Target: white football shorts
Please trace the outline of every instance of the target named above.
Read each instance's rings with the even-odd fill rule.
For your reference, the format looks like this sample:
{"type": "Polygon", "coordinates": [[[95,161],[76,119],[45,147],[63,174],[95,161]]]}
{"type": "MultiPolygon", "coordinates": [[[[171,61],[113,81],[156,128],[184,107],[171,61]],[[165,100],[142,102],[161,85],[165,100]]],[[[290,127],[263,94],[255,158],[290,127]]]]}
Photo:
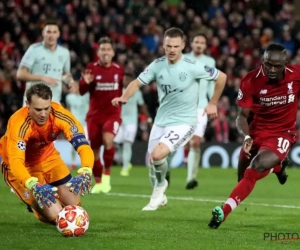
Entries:
{"type": "Polygon", "coordinates": [[[166,144],[171,152],[175,152],[178,148],[183,147],[189,142],[192,137],[194,133],[196,128],[195,126],[187,125],[179,125],[164,127],[158,126],[154,124],[151,130],[151,131],[148,144],[148,151],[150,154],[158,143],[162,143],[166,144]]]}

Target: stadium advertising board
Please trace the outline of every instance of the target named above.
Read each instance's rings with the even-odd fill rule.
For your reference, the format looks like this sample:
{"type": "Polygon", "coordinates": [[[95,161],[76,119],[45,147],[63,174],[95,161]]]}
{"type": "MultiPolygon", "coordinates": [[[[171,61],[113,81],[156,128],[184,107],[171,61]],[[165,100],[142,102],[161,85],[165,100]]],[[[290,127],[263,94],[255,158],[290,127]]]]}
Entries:
{"type": "MultiPolygon", "coordinates": [[[[230,143],[226,144],[220,143],[206,143],[202,145],[202,149],[201,166],[204,168],[218,167],[225,168],[234,167],[232,168],[237,168],[238,160],[239,153],[241,148],[241,145],[237,143],[230,143]]],[[[146,154],[147,150],[147,143],[143,142],[136,142],[133,146],[133,151],[132,164],[144,166],[147,158],[146,154]]],[[[61,155],[63,159],[67,164],[71,164],[71,154],[72,146],[65,140],[57,140],[55,143],[55,147],[59,150],[61,155]]],[[[300,144],[296,144],[289,153],[289,157],[291,161],[291,166],[300,166],[300,144]]],[[[172,167],[178,167],[182,165],[184,155],[183,154],[183,149],[177,151],[173,158],[172,163],[172,167]]],[[[77,162],[78,166],[81,163],[78,156],[77,162]]]]}

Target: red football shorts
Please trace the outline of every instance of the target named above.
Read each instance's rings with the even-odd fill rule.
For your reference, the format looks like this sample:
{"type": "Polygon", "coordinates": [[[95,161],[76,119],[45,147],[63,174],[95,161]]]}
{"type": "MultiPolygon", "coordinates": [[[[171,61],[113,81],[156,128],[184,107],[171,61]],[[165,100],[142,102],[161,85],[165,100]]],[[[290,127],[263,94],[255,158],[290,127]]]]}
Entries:
{"type": "MultiPolygon", "coordinates": [[[[258,152],[264,149],[270,150],[271,151],[277,155],[281,162],[282,161],[286,158],[287,154],[288,156],[289,151],[297,140],[296,134],[292,134],[287,132],[288,133],[283,133],[279,135],[265,135],[262,133],[252,137],[253,141],[252,147],[250,152],[252,158],[257,155],[258,152]]],[[[244,149],[241,149],[240,158],[246,158],[246,156],[243,150],[244,149]]]]}
{"type": "Polygon", "coordinates": [[[109,118],[103,122],[97,122],[93,120],[87,120],[88,140],[89,138],[90,144],[92,149],[99,149],[100,147],[103,143],[103,133],[107,132],[111,133],[115,136],[117,134],[122,121],[121,118],[117,117],[111,117],[113,118],[109,118]]]}

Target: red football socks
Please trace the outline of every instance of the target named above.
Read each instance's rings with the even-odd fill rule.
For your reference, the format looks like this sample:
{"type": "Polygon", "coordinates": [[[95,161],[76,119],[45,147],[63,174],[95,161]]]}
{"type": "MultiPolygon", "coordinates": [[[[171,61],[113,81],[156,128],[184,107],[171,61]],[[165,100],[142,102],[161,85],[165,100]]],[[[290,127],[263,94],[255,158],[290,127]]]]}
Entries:
{"type": "Polygon", "coordinates": [[[250,168],[247,168],[244,174],[244,178],[239,182],[230,195],[226,202],[223,206],[224,216],[224,220],[226,219],[230,212],[240,204],[245,198],[249,196],[249,195],[252,191],[256,183],[256,181],[266,176],[270,173],[270,170],[265,171],[261,174],[255,170],[250,168]]]}
{"type": "Polygon", "coordinates": [[[110,175],[111,165],[112,167],[113,161],[115,150],[115,148],[113,147],[109,149],[106,149],[105,148],[103,157],[104,161],[104,174],[106,175],[110,175]]]}
{"type": "Polygon", "coordinates": [[[93,174],[95,178],[95,182],[97,183],[101,183],[102,174],[103,170],[103,167],[100,161],[100,159],[96,160],[94,162],[93,170],[93,174]]]}

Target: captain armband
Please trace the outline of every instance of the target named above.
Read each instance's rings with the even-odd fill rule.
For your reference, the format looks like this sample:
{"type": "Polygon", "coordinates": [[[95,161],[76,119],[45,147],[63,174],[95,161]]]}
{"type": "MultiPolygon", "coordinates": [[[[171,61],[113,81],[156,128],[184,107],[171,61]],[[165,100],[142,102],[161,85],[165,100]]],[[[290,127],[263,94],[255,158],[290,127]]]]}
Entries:
{"type": "Polygon", "coordinates": [[[76,151],[80,146],[85,145],[89,145],[88,141],[85,136],[84,134],[80,133],[75,133],[77,134],[73,134],[71,138],[70,142],[76,151]]]}

